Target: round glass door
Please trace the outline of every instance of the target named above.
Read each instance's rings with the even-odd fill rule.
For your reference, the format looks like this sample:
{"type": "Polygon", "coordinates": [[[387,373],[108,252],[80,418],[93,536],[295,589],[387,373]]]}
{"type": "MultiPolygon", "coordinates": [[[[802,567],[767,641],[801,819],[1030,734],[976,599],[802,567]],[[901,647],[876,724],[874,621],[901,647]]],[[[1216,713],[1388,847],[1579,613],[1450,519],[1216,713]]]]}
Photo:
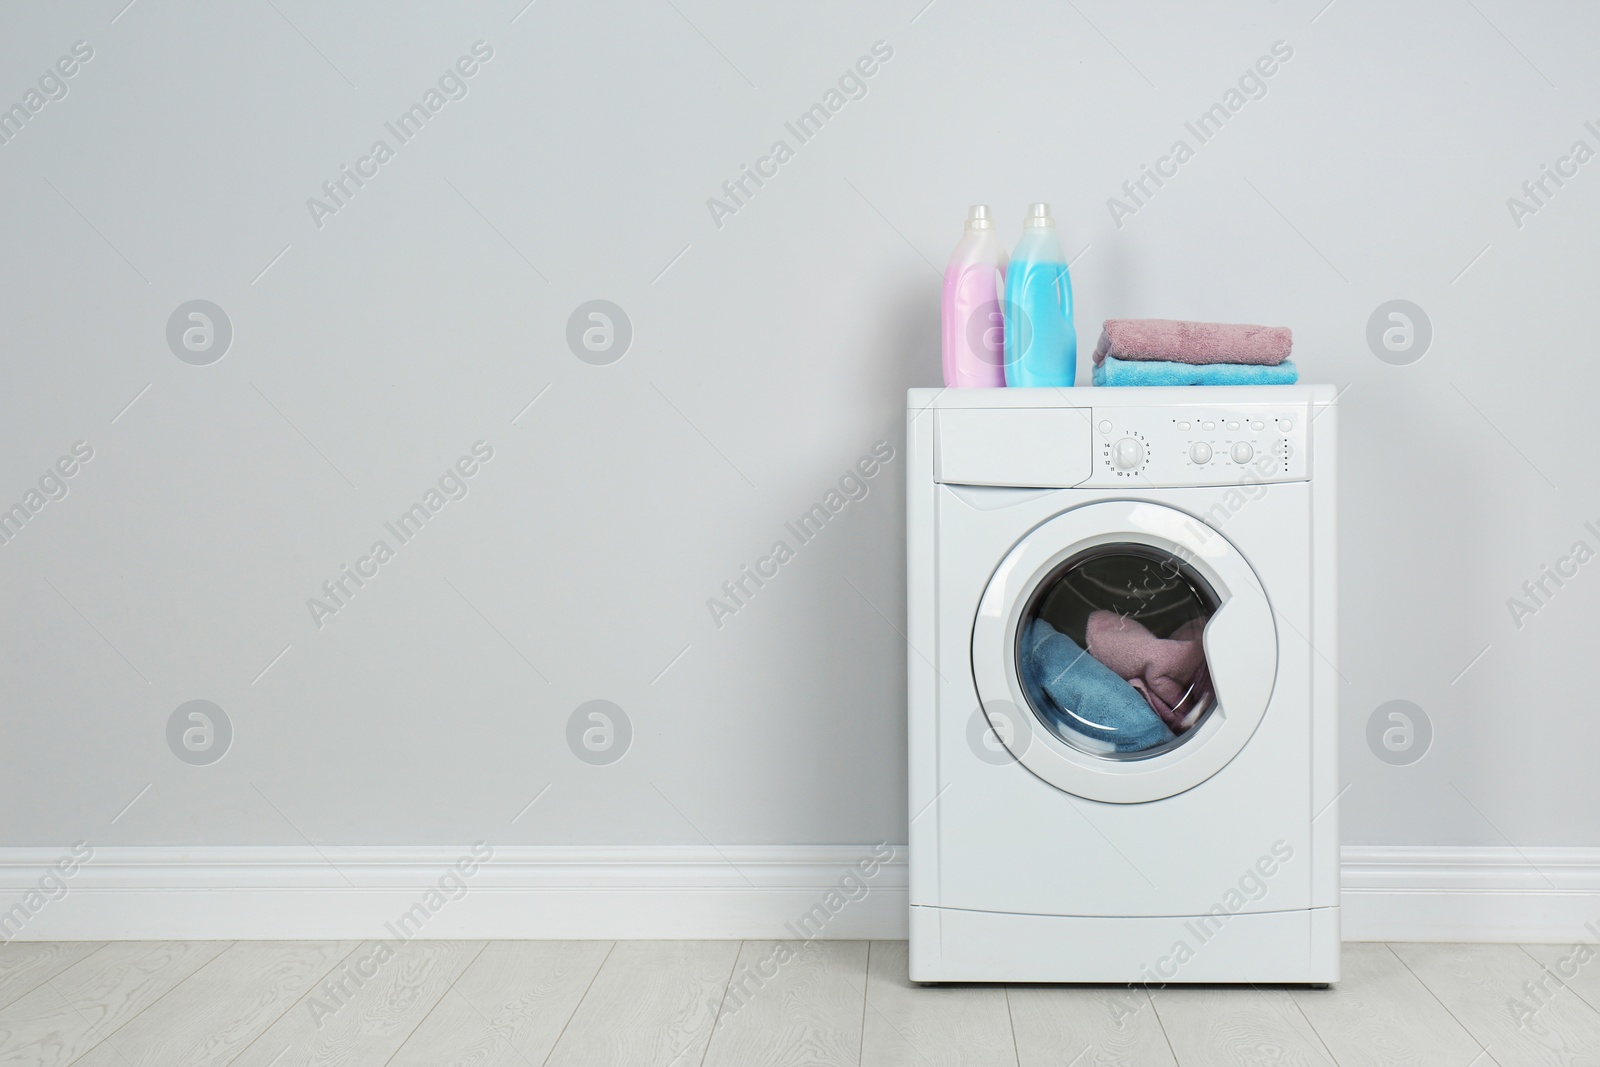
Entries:
{"type": "Polygon", "coordinates": [[[1196,734],[1216,704],[1203,644],[1205,627],[1222,602],[1210,583],[1191,565],[1173,553],[1142,542],[1113,542],[1092,546],[1065,559],[1042,578],[1024,606],[1017,633],[1016,668],[1029,708],[1060,740],[1083,751],[1115,759],[1143,759],[1168,751],[1196,734]]]}
{"type": "Polygon", "coordinates": [[[1265,714],[1277,676],[1278,642],[1271,605],[1255,570],[1231,542],[1196,516],[1151,501],[1098,501],[1062,512],[1026,533],[1000,561],[980,599],[972,630],[972,671],[981,705],[995,734],[1018,761],[1040,778],[1079,797],[1113,803],[1139,803],[1161,799],[1193,788],[1221,770],[1244,748],[1265,714]]]}

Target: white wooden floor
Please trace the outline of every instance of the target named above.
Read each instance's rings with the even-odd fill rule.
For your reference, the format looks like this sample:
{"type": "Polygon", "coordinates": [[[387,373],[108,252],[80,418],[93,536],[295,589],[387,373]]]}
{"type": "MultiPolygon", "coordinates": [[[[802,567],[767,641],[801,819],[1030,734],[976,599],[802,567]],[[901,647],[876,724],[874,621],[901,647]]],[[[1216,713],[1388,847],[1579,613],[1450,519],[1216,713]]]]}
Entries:
{"type": "Polygon", "coordinates": [[[0,1064],[111,1067],[298,1067],[309,1064],[349,1067],[628,1067],[754,1067],[786,1065],[1085,1067],[1092,1064],[1179,1065],[1439,1065],[1443,1067],[1600,1064],[1600,958],[1559,946],[1350,943],[1344,947],[1344,980],[1334,989],[985,986],[922,988],[907,982],[904,942],[811,942],[792,955],[777,942],[413,942],[387,956],[372,943],[197,942],[11,943],[0,946],[0,1064]]]}

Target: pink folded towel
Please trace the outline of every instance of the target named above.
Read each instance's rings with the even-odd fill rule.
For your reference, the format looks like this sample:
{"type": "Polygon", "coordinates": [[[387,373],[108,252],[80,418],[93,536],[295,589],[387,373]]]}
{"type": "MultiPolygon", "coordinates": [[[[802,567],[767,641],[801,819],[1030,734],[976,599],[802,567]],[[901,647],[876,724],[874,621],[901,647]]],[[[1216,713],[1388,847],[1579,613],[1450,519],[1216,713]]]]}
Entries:
{"type": "Polygon", "coordinates": [[[1164,723],[1177,734],[1192,726],[1210,701],[1211,689],[1201,640],[1206,620],[1196,619],[1178,628],[1169,639],[1157,638],[1137,620],[1104,610],[1092,612],[1087,621],[1086,644],[1088,653],[1125,680],[1147,701],[1164,723]]]}
{"type": "Polygon", "coordinates": [[[1290,355],[1293,337],[1289,328],[1242,324],[1225,324],[1156,319],[1110,319],[1105,321],[1093,358],[1096,365],[1102,364],[1107,357],[1138,361],[1169,361],[1198,365],[1229,363],[1273,366],[1281,363],[1290,355]]]}

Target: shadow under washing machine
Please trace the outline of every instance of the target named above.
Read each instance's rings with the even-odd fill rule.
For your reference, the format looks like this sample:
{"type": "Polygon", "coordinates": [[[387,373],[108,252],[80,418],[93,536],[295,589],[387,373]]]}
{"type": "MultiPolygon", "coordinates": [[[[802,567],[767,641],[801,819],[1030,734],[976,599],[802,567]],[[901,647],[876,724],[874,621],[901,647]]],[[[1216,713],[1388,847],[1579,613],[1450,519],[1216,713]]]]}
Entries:
{"type": "Polygon", "coordinates": [[[910,978],[923,982],[1335,982],[1340,947],[1336,689],[1334,389],[1324,386],[1210,388],[911,390],[908,394],[908,519],[910,978]]]}

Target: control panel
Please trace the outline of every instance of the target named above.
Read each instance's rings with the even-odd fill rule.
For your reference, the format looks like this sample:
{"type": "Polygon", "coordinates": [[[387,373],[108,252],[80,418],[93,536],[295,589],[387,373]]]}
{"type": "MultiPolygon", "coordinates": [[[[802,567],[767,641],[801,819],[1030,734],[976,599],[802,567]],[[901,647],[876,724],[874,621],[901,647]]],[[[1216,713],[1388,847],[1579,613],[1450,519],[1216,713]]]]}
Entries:
{"type": "Polygon", "coordinates": [[[1308,408],[1304,405],[1251,405],[1233,406],[1097,407],[1092,411],[1093,472],[1085,485],[1129,484],[1139,486],[1236,485],[1304,480],[1307,476],[1308,408]]]}

